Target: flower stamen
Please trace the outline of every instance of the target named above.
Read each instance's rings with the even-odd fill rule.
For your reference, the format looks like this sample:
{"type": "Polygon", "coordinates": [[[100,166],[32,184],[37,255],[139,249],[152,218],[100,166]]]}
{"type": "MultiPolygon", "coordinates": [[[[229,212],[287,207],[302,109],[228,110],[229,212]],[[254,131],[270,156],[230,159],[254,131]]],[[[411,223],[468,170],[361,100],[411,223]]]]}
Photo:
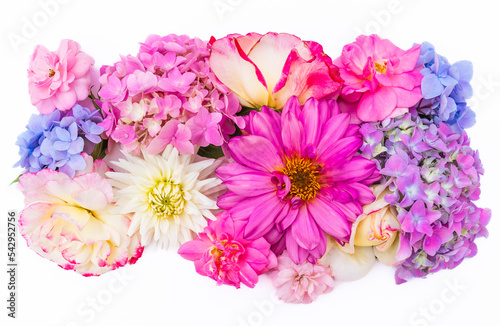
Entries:
{"type": "Polygon", "coordinates": [[[305,201],[313,199],[321,188],[321,184],[318,182],[319,174],[322,168],[307,158],[286,158],[285,168],[283,169],[283,173],[287,175],[291,183],[291,187],[289,193],[289,197],[297,197],[305,201]]]}
{"type": "Polygon", "coordinates": [[[171,182],[167,181],[160,181],[149,191],[148,195],[148,199],[150,208],[154,211],[157,216],[165,218],[169,218],[174,215],[178,215],[182,213],[184,209],[185,202],[182,190],[179,184],[175,184],[171,182]]]}
{"type": "Polygon", "coordinates": [[[383,64],[382,64],[375,62],[374,65],[376,71],[380,73],[385,74],[386,70],[387,72],[387,67],[385,63],[383,64]]]}

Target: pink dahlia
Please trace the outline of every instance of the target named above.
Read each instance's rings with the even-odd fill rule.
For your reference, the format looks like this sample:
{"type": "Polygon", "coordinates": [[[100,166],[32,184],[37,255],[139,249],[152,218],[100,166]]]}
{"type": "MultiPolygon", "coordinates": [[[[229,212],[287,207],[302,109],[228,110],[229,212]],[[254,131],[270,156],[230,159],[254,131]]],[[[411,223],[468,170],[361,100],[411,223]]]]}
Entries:
{"type": "Polygon", "coordinates": [[[296,265],[290,258],[286,251],[278,259],[278,267],[270,272],[270,276],[273,284],[277,289],[278,298],[289,303],[310,303],[323,293],[327,293],[333,290],[334,281],[330,273],[330,268],[322,265],[318,263],[314,264],[306,262],[296,265]]]}
{"type": "Polygon", "coordinates": [[[218,40],[214,40],[211,48],[210,65],[218,79],[233,92],[237,94],[241,104],[247,107],[259,108],[265,105],[281,110],[290,96],[297,96],[302,104],[310,97],[318,99],[338,95],[342,80],[339,76],[338,69],[332,62],[331,58],[324,53],[321,45],[312,41],[303,41],[296,36],[290,34],[270,32],[264,35],[256,33],[250,33],[246,35],[232,34],[218,40]]]}
{"type": "Polygon", "coordinates": [[[233,217],[247,222],[244,234],[245,238],[255,239],[263,236],[274,245],[275,253],[280,254],[285,247],[294,263],[301,263],[307,259],[313,262],[326,252],[326,233],[341,242],[349,242],[352,224],[362,212],[362,205],[372,202],[375,198],[369,186],[380,177],[375,163],[356,155],[363,142],[357,125],[349,125],[350,118],[348,114],[340,113],[336,101],[309,99],[302,108],[297,97],[293,97],[286,104],[281,115],[267,107],[263,107],[261,112],[251,112],[246,135],[232,138],[229,144],[230,153],[236,162],[218,168],[216,172],[228,189],[227,193],[219,198],[218,206],[229,211],[233,217]]]}
{"type": "Polygon", "coordinates": [[[354,117],[362,121],[374,122],[398,116],[408,111],[408,109],[422,99],[420,85],[423,77],[419,72],[420,68],[416,66],[420,51],[420,45],[416,45],[406,51],[402,50],[386,39],[381,39],[376,35],[367,36],[359,35],[355,42],[344,46],[341,56],[333,61],[339,68],[340,75],[344,81],[344,85],[341,91],[341,99],[352,105],[345,105],[354,117]]]}
{"type": "Polygon", "coordinates": [[[195,240],[189,241],[183,244],[177,252],[185,259],[195,262],[196,271],[200,274],[216,280],[218,285],[223,284],[232,285],[239,289],[241,283],[253,288],[258,280],[258,276],[266,272],[270,269],[276,267],[276,257],[269,247],[271,246],[263,237],[252,240],[245,239],[243,236],[244,227],[245,223],[241,221],[235,221],[228,213],[222,213],[217,216],[217,221],[209,221],[203,232],[200,232],[195,240]]]}
{"type": "Polygon", "coordinates": [[[53,112],[56,108],[62,111],[70,110],[77,102],[86,99],[90,92],[91,78],[90,74],[94,59],[80,50],[80,46],[77,42],[70,40],[62,40],[57,51],[53,52],[48,51],[45,47],[38,45],[35,49],[31,57],[28,73],[29,82],[28,86],[32,104],[36,106],[40,113],[47,114],[53,112]]]}

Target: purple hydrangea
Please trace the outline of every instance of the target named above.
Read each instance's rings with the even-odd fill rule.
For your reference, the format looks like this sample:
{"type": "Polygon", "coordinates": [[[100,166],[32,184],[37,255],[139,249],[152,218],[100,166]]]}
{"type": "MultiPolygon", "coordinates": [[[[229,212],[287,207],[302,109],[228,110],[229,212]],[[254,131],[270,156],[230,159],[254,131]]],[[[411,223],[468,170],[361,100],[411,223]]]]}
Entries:
{"type": "Polygon", "coordinates": [[[464,258],[473,256],[478,251],[474,242],[477,237],[487,236],[486,226],[491,216],[491,210],[479,208],[472,202],[479,199],[480,191],[480,175],[484,173],[478,153],[470,147],[470,142],[465,131],[455,133],[452,127],[445,123],[436,124],[432,121],[421,118],[417,109],[411,108],[410,112],[398,118],[362,125],[360,130],[364,138],[364,143],[361,152],[364,157],[375,160],[380,165],[383,182],[389,183],[389,189],[394,192],[385,198],[389,203],[397,208],[399,221],[401,225],[399,259],[404,261],[396,270],[396,282],[402,283],[413,277],[422,277],[443,269],[452,269],[462,262],[464,258]]]}
{"type": "Polygon", "coordinates": [[[421,52],[417,65],[422,65],[423,67],[420,72],[423,76],[421,88],[423,97],[423,100],[415,106],[421,115],[427,117],[432,120],[437,124],[444,122],[450,126],[454,132],[459,133],[475,124],[475,114],[467,104],[466,100],[472,97],[472,88],[470,84],[472,77],[473,70],[472,63],[465,60],[450,64],[445,57],[437,54],[432,44],[424,41],[421,46],[421,52]]]}
{"type": "Polygon", "coordinates": [[[101,141],[100,134],[105,130],[97,124],[103,121],[98,111],[93,111],[79,105],[75,105],[70,111],[64,112],[56,110],[47,115],[42,114],[32,115],[27,126],[27,130],[19,135],[16,143],[19,147],[20,160],[15,165],[26,169],[30,172],[37,172],[45,168],[56,169],[67,174],[68,176],[73,177],[76,171],[84,169],[86,164],[81,154],[82,152],[91,153],[95,145],[101,141]]]}

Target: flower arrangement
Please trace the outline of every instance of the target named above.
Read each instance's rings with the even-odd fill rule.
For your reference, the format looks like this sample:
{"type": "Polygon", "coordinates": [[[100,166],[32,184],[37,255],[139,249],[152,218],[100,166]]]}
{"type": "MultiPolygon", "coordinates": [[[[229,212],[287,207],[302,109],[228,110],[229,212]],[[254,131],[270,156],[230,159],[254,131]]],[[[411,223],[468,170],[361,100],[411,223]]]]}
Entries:
{"type": "Polygon", "coordinates": [[[29,94],[40,114],[33,115],[18,141],[20,160],[15,164],[25,169],[17,182],[26,204],[19,217],[20,231],[31,249],[63,268],[94,277],[139,260],[145,246],[174,247],[183,258],[194,262],[195,271],[223,285],[254,287],[263,273],[270,277],[280,299],[292,303],[310,303],[320,295],[332,291],[336,281],[353,281],[366,275],[377,261],[394,268],[396,284],[458,266],[464,259],[477,254],[476,238],[487,236],[491,210],[477,207],[483,170],[478,152],[472,148],[465,129],[475,125],[475,114],[466,102],[471,96],[472,63],[464,60],[451,64],[428,43],[416,44],[406,51],[376,35],[361,35],[334,59],[325,54],[321,45],[286,33],[232,35],[206,42],[183,35],[149,36],[140,46],[137,55],[121,56],[118,62],[100,67],[99,81],[91,82],[95,61],[74,41],[64,39],[54,53],[37,45],[28,68],[29,94]]]}

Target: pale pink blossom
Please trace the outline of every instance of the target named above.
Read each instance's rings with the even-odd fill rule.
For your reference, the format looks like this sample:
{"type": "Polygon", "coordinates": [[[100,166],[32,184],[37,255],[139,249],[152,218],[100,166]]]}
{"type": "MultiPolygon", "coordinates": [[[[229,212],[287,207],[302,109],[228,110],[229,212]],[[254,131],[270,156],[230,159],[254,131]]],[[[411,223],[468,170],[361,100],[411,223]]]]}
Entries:
{"type": "Polygon", "coordinates": [[[71,109],[77,102],[85,99],[89,96],[91,81],[91,67],[94,63],[94,59],[80,50],[80,44],[71,40],[62,40],[57,51],[51,52],[44,47],[40,45],[36,47],[31,57],[28,73],[29,82],[28,88],[32,104],[36,106],[40,113],[44,114],[48,114],[57,109],[64,111],[71,109]]]}
{"type": "Polygon", "coordinates": [[[278,257],[278,267],[270,272],[270,276],[273,284],[277,289],[277,294],[280,300],[290,303],[310,303],[323,293],[327,293],[333,290],[334,282],[330,274],[330,268],[322,265],[318,262],[314,264],[306,261],[297,265],[291,260],[286,250],[282,255],[278,257]]]}

